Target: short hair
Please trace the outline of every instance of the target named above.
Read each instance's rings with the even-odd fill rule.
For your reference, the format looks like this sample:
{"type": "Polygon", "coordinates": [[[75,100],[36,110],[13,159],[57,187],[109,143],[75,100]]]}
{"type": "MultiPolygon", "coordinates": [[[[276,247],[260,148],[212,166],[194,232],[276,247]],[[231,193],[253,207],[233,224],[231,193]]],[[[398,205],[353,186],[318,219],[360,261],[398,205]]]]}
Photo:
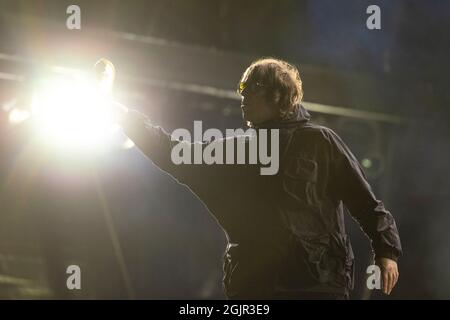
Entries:
{"type": "Polygon", "coordinates": [[[270,57],[259,59],[251,63],[242,76],[239,83],[238,88],[241,87],[241,83],[247,84],[256,83],[262,84],[265,89],[266,98],[279,107],[279,115],[281,119],[289,118],[295,111],[298,105],[302,100],[303,96],[302,81],[297,67],[283,60],[270,57]]]}

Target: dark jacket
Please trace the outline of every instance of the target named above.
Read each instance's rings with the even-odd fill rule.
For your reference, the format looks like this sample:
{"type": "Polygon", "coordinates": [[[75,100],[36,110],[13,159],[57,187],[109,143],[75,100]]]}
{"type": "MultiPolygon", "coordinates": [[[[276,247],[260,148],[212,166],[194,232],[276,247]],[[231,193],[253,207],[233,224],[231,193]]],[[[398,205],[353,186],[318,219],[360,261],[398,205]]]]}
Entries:
{"type": "Polygon", "coordinates": [[[259,165],[191,164],[174,165],[170,158],[172,147],[180,141],[171,141],[170,136],[159,127],[153,126],[144,115],[131,110],[122,123],[125,132],[135,143],[157,166],[171,175],[179,182],[188,186],[203,202],[225,231],[228,239],[228,245],[224,255],[224,275],[223,282],[226,294],[231,298],[270,298],[276,293],[297,291],[339,293],[347,294],[353,287],[354,258],[350,242],[344,227],[344,212],[346,207],[370,239],[375,255],[396,260],[401,253],[399,234],[393,217],[375,196],[358,161],[337,134],[328,128],[310,123],[310,114],[300,105],[293,119],[263,124],[262,128],[278,128],[280,136],[280,166],[278,174],[270,176],[261,175],[259,165]]]}

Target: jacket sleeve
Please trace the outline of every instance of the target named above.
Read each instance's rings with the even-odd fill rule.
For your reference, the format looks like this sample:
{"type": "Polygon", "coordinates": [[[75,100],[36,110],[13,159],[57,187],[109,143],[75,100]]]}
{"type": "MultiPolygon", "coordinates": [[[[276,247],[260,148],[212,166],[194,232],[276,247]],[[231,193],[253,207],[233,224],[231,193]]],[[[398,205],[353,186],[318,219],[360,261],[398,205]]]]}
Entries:
{"type": "Polygon", "coordinates": [[[232,179],[239,179],[239,166],[230,165],[208,164],[176,164],[172,161],[171,156],[172,150],[175,145],[182,143],[186,144],[186,150],[192,151],[195,144],[203,144],[202,149],[206,144],[215,143],[224,143],[225,139],[219,140],[216,142],[191,142],[172,139],[172,136],[166,132],[161,127],[153,125],[145,115],[135,110],[130,109],[120,122],[125,134],[133,141],[138,148],[162,170],[168,173],[178,182],[187,186],[203,201],[222,196],[218,194],[227,188],[227,183],[231,183],[232,179]]]}
{"type": "Polygon", "coordinates": [[[332,184],[339,200],[342,200],[352,216],[359,224],[362,229],[369,238],[376,258],[384,257],[392,259],[396,261],[402,252],[399,234],[397,228],[395,221],[390,212],[386,210],[382,201],[378,200],[375,196],[364,172],[358,161],[346,145],[338,135],[330,130],[332,179],[332,184]]]}

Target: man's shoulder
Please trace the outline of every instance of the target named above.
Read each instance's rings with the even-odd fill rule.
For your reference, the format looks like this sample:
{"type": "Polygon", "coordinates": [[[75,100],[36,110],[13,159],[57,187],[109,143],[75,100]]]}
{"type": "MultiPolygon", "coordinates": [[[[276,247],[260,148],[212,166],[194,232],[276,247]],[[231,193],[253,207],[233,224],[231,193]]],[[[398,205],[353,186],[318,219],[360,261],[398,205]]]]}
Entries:
{"type": "Polygon", "coordinates": [[[299,139],[312,139],[318,142],[326,142],[331,143],[334,138],[338,136],[332,129],[325,126],[310,122],[295,129],[294,132],[294,138],[299,139]]]}

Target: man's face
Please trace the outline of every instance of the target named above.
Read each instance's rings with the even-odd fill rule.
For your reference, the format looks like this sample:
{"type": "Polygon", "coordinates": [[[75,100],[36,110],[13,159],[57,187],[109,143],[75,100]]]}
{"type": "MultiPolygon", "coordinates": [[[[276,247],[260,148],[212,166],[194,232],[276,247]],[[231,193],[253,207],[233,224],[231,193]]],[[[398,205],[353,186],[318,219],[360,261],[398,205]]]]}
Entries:
{"type": "Polygon", "coordinates": [[[266,87],[257,83],[255,84],[246,86],[244,90],[241,93],[242,98],[241,103],[242,114],[244,119],[245,120],[257,125],[273,119],[277,116],[276,107],[273,103],[268,102],[265,95],[265,91],[266,87]]]}

